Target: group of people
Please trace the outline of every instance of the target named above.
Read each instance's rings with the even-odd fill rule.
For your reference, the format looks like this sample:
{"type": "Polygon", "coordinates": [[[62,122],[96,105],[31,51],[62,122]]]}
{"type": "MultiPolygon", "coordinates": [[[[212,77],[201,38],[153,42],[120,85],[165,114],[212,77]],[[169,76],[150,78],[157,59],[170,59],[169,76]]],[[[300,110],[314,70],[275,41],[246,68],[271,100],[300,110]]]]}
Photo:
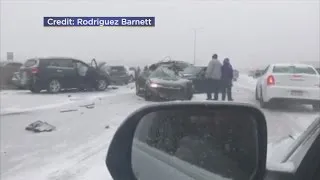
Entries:
{"type": "Polygon", "coordinates": [[[222,100],[225,100],[227,95],[228,102],[229,101],[233,101],[232,95],[233,69],[229,59],[227,58],[224,59],[223,63],[220,62],[217,54],[212,55],[212,59],[208,64],[205,76],[207,81],[207,100],[212,100],[212,94],[213,92],[214,94],[214,98],[213,100],[218,100],[219,98],[219,94],[221,91],[222,95],[222,100]]]}

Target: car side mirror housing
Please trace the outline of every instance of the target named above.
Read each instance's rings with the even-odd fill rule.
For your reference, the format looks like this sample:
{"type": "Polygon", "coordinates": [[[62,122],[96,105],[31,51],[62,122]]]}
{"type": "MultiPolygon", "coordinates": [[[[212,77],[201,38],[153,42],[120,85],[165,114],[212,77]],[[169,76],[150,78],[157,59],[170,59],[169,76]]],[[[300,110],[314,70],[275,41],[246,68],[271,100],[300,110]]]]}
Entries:
{"type": "Polygon", "coordinates": [[[145,180],[149,179],[158,180],[164,179],[169,180],[201,179],[205,180],[220,179],[239,179],[263,180],[266,169],[267,133],[266,121],[262,112],[257,108],[248,104],[223,103],[207,102],[173,102],[169,103],[154,104],[143,107],[131,114],[121,125],[116,132],[110,144],[106,160],[106,164],[109,171],[114,180],[137,180],[145,180]]]}

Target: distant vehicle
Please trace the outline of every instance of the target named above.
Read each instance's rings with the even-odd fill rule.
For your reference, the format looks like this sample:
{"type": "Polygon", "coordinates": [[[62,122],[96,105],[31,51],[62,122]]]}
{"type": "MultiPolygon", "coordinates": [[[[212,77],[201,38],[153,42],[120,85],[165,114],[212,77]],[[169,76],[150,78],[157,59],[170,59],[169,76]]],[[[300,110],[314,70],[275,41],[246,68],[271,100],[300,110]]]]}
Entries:
{"type": "Polygon", "coordinates": [[[21,80],[20,73],[19,72],[15,72],[12,77],[11,82],[11,83],[17,87],[19,89],[25,89],[26,88],[22,83],[21,85],[21,80]]]}
{"type": "Polygon", "coordinates": [[[52,57],[50,58],[35,58],[27,60],[21,68],[20,67],[19,75],[21,78],[21,85],[25,86],[29,89],[34,93],[38,93],[42,90],[46,90],[50,93],[57,93],[64,89],[71,89],[75,88],[83,90],[88,89],[94,89],[99,91],[103,91],[107,88],[110,83],[109,77],[107,73],[103,72],[97,64],[95,60],[92,61],[90,66],[82,61],[75,59],[71,58],[57,57],[52,57]]]}
{"type": "Polygon", "coordinates": [[[237,81],[239,77],[239,71],[237,70],[233,70],[233,81],[237,81]]]}
{"type": "Polygon", "coordinates": [[[8,85],[15,85],[12,80],[13,77],[15,72],[19,71],[19,69],[22,65],[24,63],[13,61],[3,61],[1,62],[0,63],[0,77],[1,87],[8,87],[8,85]]]}
{"type": "Polygon", "coordinates": [[[192,81],[182,78],[176,74],[173,70],[168,68],[168,66],[160,66],[153,71],[146,71],[142,72],[136,82],[136,95],[143,95],[146,100],[188,100],[192,99],[193,95],[193,88],[192,81]]]}
{"type": "Polygon", "coordinates": [[[131,74],[125,66],[120,65],[118,66],[107,66],[105,69],[110,76],[111,81],[117,84],[128,84],[133,78],[132,74],[131,74]]]}
{"type": "Polygon", "coordinates": [[[263,71],[264,70],[258,69],[254,70],[249,71],[249,74],[247,74],[251,77],[256,78],[260,77],[260,76],[263,71]]]}
{"type": "Polygon", "coordinates": [[[135,80],[136,70],[135,69],[131,67],[132,68],[125,66],[125,68],[126,68],[129,75],[129,79],[130,77],[129,82],[133,82],[135,80]]]}
{"type": "Polygon", "coordinates": [[[307,104],[311,104],[314,110],[320,110],[320,76],[317,72],[314,67],[304,64],[271,64],[261,73],[261,77],[258,79],[256,87],[256,98],[260,103],[260,107],[266,108],[273,101],[279,100],[294,103],[307,104]]]}

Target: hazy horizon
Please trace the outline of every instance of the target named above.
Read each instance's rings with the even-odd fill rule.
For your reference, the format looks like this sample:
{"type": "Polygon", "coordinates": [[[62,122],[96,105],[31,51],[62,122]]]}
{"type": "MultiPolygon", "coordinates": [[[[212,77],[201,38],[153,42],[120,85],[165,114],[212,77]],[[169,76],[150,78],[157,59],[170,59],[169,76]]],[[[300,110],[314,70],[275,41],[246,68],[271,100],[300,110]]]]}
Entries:
{"type": "Polygon", "coordinates": [[[262,66],[269,63],[282,62],[320,61],[320,30],[319,17],[320,1],[248,1],[232,2],[227,0],[223,1],[155,1],[94,1],[90,2],[62,1],[13,1],[1,1],[1,37],[0,52],[1,60],[6,59],[6,52],[14,52],[16,61],[23,61],[28,58],[46,56],[69,56],[88,61],[93,58],[113,64],[125,63],[129,65],[147,64],[160,60],[166,56],[170,56],[174,59],[187,61],[192,63],[194,55],[193,49],[194,35],[193,29],[198,27],[197,36],[196,65],[206,65],[213,53],[217,53],[221,60],[225,57],[229,57],[234,66],[240,68],[248,68],[252,66],[262,66]],[[156,26],[151,28],[129,27],[43,27],[43,16],[154,16],[156,20],[156,26]]]}

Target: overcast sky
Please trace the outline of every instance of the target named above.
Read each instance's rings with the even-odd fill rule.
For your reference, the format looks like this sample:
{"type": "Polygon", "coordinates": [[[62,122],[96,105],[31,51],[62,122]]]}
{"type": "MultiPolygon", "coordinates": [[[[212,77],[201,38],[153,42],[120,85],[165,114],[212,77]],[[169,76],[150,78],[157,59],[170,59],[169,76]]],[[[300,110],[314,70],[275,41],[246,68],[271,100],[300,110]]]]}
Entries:
{"type": "Polygon", "coordinates": [[[229,57],[236,68],[241,68],[262,65],[275,62],[319,61],[320,48],[319,25],[319,14],[320,4],[319,0],[287,1],[280,0],[274,1],[257,0],[253,1],[240,0],[236,2],[229,0],[199,0],[195,1],[153,0],[102,1],[84,2],[55,0],[49,1],[1,1],[1,59],[6,59],[6,52],[11,51],[15,53],[15,59],[22,61],[33,56],[70,56],[86,60],[94,58],[100,61],[106,61],[116,65],[125,62],[131,65],[145,63],[150,63],[168,56],[178,60],[193,62],[194,28],[200,28],[197,32],[197,39],[196,64],[207,64],[213,53],[218,53],[220,58],[229,57]],[[65,28],[43,27],[43,16],[156,16],[156,26],[152,28],[116,27],[71,27],[65,28]]]}

